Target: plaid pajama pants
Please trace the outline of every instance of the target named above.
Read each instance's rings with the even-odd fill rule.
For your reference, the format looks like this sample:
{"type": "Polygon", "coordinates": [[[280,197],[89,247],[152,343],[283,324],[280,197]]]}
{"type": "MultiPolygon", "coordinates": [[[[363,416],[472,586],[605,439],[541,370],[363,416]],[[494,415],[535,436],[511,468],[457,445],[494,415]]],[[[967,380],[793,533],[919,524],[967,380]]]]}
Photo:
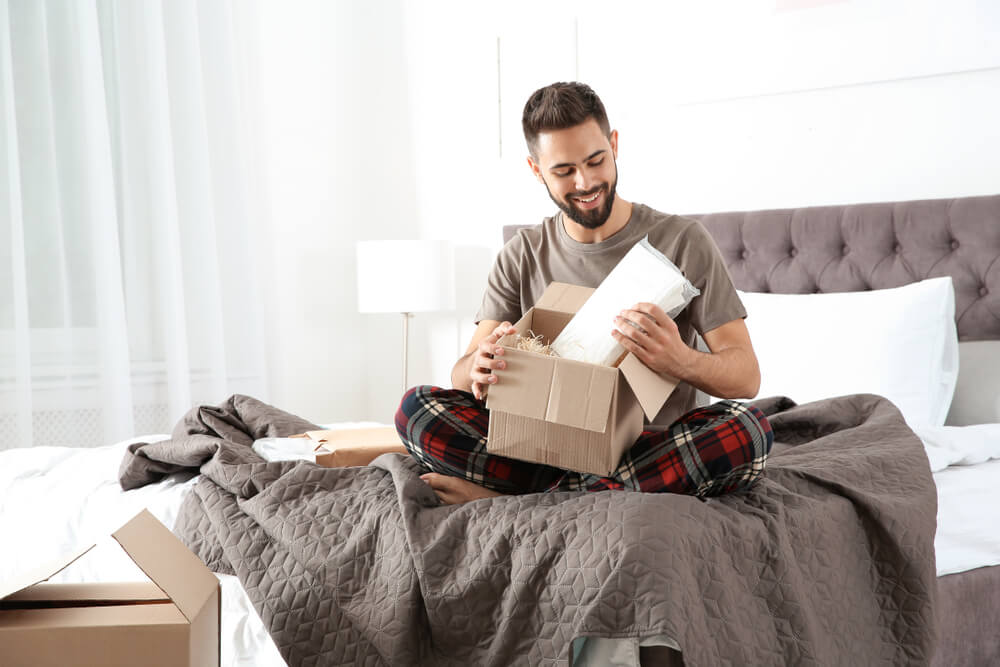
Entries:
{"type": "Polygon", "coordinates": [[[571,490],[597,491],[615,489],[651,492],[671,492],[706,497],[749,488],[762,474],[773,440],[771,427],[763,413],[755,407],[734,401],[723,401],[687,412],[663,432],[645,431],[623,455],[618,467],[610,477],[569,471],[554,467],[490,454],[486,450],[489,410],[469,392],[424,385],[411,388],[404,396],[395,417],[395,424],[403,443],[414,459],[429,471],[459,477],[505,494],[571,490]]]}

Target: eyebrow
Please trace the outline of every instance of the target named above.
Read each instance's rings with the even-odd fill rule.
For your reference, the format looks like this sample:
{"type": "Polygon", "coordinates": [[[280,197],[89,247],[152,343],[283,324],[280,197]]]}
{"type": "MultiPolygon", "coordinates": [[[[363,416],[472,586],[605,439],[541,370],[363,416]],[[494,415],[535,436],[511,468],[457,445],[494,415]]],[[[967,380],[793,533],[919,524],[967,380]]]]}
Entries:
{"type": "MultiPolygon", "coordinates": [[[[566,163],[561,163],[554,165],[549,168],[550,171],[567,167],[574,167],[576,163],[568,162],[566,163]]],[[[606,152],[606,149],[600,149],[585,158],[584,162],[587,162],[591,160],[595,157],[601,154],[606,152]]]]}

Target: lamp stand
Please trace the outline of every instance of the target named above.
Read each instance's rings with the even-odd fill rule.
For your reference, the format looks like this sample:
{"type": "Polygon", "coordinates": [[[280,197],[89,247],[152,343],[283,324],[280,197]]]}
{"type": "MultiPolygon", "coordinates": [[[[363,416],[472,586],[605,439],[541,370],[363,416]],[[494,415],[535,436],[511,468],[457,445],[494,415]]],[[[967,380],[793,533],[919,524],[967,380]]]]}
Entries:
{"type": "Polygon", "coordinates": [[[408,362],[408,321],[412,314],[408,312],[403,312],[403,343],[402,366],[402,393],[405,393],[408,388],[407,378],[408,362]]]}

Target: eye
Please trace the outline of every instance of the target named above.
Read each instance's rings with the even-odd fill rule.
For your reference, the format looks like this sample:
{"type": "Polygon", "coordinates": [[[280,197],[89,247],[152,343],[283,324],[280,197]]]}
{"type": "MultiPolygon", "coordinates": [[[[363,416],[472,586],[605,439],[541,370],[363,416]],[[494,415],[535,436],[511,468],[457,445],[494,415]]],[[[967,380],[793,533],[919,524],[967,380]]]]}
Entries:
{"type": "Polygon", "coordinates": [[[599,166],[604,163],[604,158],[602,157],[601,159],[588,163],[589,166],[594,167],[599,166]]]}
{"type": "Polygon", "coordinates": [[[560,172],[555,172],[556,176],[561,178],[569,176],[572,172],[572,170],[571,169],[560,172]]]}

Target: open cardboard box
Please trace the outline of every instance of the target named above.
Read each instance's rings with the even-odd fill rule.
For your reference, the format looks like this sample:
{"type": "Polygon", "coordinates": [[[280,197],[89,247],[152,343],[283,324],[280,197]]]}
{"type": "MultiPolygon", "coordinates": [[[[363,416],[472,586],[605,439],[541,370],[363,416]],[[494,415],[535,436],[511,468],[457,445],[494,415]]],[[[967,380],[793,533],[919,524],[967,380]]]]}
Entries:
{"type": "Polygon", "coordinates": [[[0,664],[5,666],[122,666],[131,665],[184,667],[219,664],[220,589],[218,579],[176,536],[145,509],[112,535],[151,582],[57,584],[44,582],[90,551],[94,545],[0,585],[0,664]]]}
{"type": "MultiPolygon", "coordinates": [[[[489,386],[486,405],[490,411],[487,450],[493,454],[545,464],[576,471],[606,476],[615,470],[623,453],[632,446],[643,430],[643,415],[653,420],[677,384],[677,380],[655,373],[631,354],[626,354],[617,367],[590,364],[516,349],[516,336],[512,334],[499,339],[507,365],[496,385],[489,386]]],[[[542,335],[546,344],[551,343],[595,290],[553,281],[539,300],[514,326],[520,336],[542,335]]]]}

